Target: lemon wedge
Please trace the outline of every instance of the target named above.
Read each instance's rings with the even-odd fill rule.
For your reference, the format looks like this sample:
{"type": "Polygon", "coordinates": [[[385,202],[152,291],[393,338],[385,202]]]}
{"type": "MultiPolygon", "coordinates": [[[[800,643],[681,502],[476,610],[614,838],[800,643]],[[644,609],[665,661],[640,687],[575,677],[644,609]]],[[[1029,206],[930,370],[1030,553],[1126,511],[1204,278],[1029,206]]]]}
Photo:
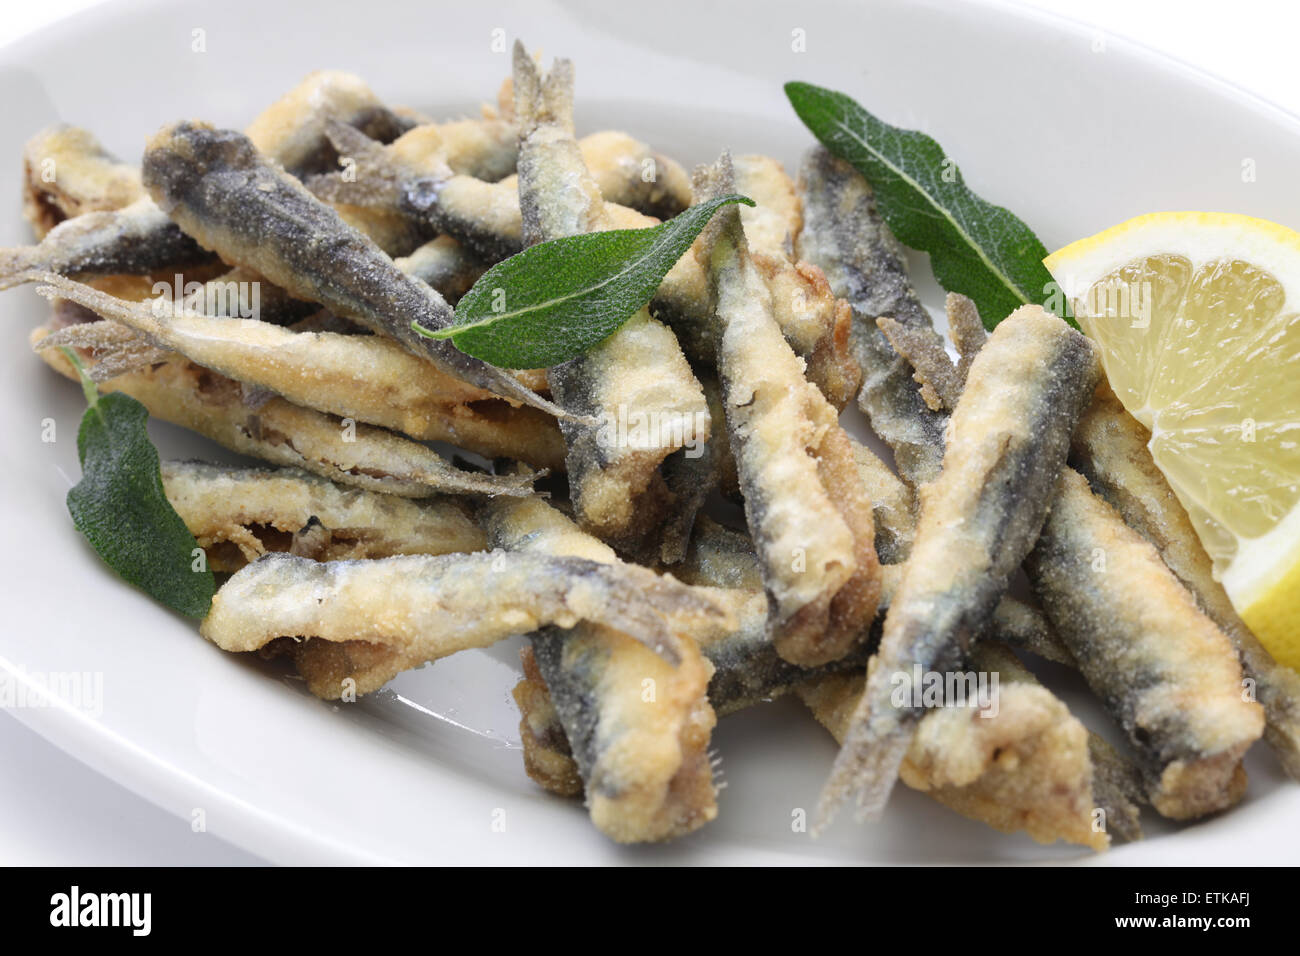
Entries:
{"type": "Polygon", "coordinates": [[[1151,430],[1151,453],[1188,513],[1238,613],[1279,661],[1300,670],[1300,234],[1279,225],[1247,216],[1199,212],[1169,212],[1140,216],[1058,250],[1043,261],[1074,308],[1080,326],[1098,344],[1110,385],[1129,411],[1151,430]]]}

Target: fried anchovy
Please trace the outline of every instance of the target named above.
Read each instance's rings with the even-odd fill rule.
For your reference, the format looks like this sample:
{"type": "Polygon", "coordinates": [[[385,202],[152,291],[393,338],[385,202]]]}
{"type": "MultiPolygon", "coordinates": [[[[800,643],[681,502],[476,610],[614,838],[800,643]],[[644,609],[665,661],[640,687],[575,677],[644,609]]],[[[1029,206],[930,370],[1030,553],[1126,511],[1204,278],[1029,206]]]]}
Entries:
{"type": "MultiPolygon", "coordinates": [[[[928,714],[904,764],[904,780],[958,812],[1007,832],[1024,830],[1042,843],[1062,839],[1103,850],[1108,844],[1107,832],[1130,841],[1141,838],[1129,767],[1095,735],[1087,734],[1060,702],[996,644],[981,645],[979,668],[1000,671],[999,713],[990,719],[973,719],[966,709],[928,714]]],[[[840,738],[863,688],[863,676],[836,665],[804,672],[762,652],[762,623],[762,598],[754,592],[735,591],[736,605],[757,601],[757,628],[740,615],[736,634],[757,633],[753,639],[732,635],[704,643],[703,650],[715,667],[708,698],[721,716],[789,691],[797,692],[840,738]]],[[[524,652],[524,677],[512,692],[522,714],[521,735],[525,765],[530,777],[552,792],[568,796],[582,792],[582,781],[565,728],[534,658],[524,652]]]]}
{"type": "MultiPolygon", "coordinates": [[[[872,507],[857,473],[848,438],[838,424],[836,411],[820,392],[803,378],[803,364],[785,341],[772,317],[770,294],[750,259],[737,209],[728,206],[715,214],[696,250],[708,267],[716,312],[717,363],[724,394],[725,416],[750,528],[761,557],[771,613],[770,634],[780,655],[793,663],[814,667],[846,655],[874,615],[879,591],[879,567],[874,547],[872,507]]],[[[725,154],[716,166],[696,171],[698,199],[731,192],[733,182],[729,157],[725,154]]]]}
{"type": "Polygon", "coordinates": [[[543,467],[563,466],[563,442],[553,419],[531,407],[516,408],[487,392],[444,374],[437,367],[384,337],[294,331],[257,320],[216,317],[157,300],[132,303],[52,273],[32,278],[45,284],[38,291],[47,296],[61,296],[142,333],[151,344],[171,350],[200,365],[245,384],[266,389],[297,405],[398,431],[417,439],[446,441],[490,457],[507,455],[543,467]]]}
{"type": "MultiPolygon", "coordinates": [[[[886,575],[881,604],[883,611],[892,593],[889,582],[890,565],[902,563],[910,552],[916,530],[917,506],[912,489],[892,472],[872,451],[859,443],[853,442],[855,460],[862,481],[870,493],[874,506],[877,550],[882,560],[891,563],[881,566],[886,575]]],[[[992,621],[999,640],[1053,662],[1072,666],[1075,662],[1040,610],[1009,596],[1003,596],[994,610],[992,621]]],[[[691,583],[715,583],[702,580],[691,583]]]]}
{"type": "Polygon", "coordinates": [[[486,647],[518,633],[552,625],[571,628],[581,621],[599,623],[641,643],[673,666],[682,659],[682,641],[663,609],[672,607],[674,619],[725,620],[724,614],[703,593],[634,565],[610,565],[583,559],[497,551],[446,555],[403,555],[380,559],[324,562],[273,552],[235,573],[216,595],[200,632],[227,652],[258,651],[281,636],[334,644],[333,667],[306,674],[311,692],[330,699],[343,695],[350,676],[357,694],[371,693],[400,672],[469,648],[486,647]]]}
{"type": "MultiPolygon", "coordinates": [[[[513,175],[517,163],[518,137],[516,126],[496,120],[480,120],[417,128],[386,147],[367,141],[354,130],[338,124],[330,132],[333,143],[356,165],[350,170],[313,177],[306,185],[322,199],[393,212],[428,230],[443,215],[455,215],[456,201],[450,200],[420,209],[402,199],[411,190],[418,194],[441,188],[444,182],[460,177],[502,187],[484,194],[517,195],[518,183],[513,175]],[[480,145],[485,127],[491,129],[489,145],[495,148],[498,136],[510,138],[509,168],[498,174],[484,159],[480,145]]],[[[583,138],[578,144],[583,160],[604,199],[657,218],[667,218],[680,212],[690,201],[690,179],[680,165],[623,133],[607,131],[583,138]]],[[[457,182],[451,189],[473,188],[474,182],[457,182]]]]}
{"type": "Polygon", "coordinates": [[[945,416],[928,408],[915,385],[911,366],[893,349],[875,322],[884,315],[909,328],[928,329],[932,323],[909,283],[902,250],[878,214],[869,184],[849,165],[819,146],[807,153],[799,173],[799,192],[803,203],[804,225],[796,241],[797,256],[823,269],[833,294],[848,301],[853,315],[850,340],[864,379],[858,402],[876,433],[892,448],[899,471],[915,488],[935,478],[941,469],[945,416]]]}
{"type": "Polygon", "coordinates": [[[740,215],[754,263],[771,291],[774,317],[790,347],[807,363],[806,375],[838,410],[852,401],[861,383],[861,371],[849,345],[851,314],[848,304],[835,296],[819,267],[793,259],[793,239],[801,232],[804,218],[794,183],[779,162],[767,156],[753,155],[733,159],[736,191],[755,200],[757,206],[740,208],[740,215]]]}
{"type": "Polygon", "coordinates": [[[62,221],[90,212],[112,211],[126,207],[144,195],[138,169],[107,152],[93,134],[81,128],[62,124],[40,131],[25,144],[23,152],[23,213],[39,239],[62,221]]]}
{"type": "MultiPolygon", "coordinates": [[[[801,178],[805,203],[805,238],[822,240],[816,248],[809,240],[800,253],[824,266],[835,290],[855,303],[855,319],[889,314],[902,323],[905,315],[913,317],[919,327],[926,319],[908,288],[900,254],[875,212],[868,185],[849,167],[818,148],[807,159],[801,178]],[[829,184],[837,184],[838,191],[828,190],[829,184]],[[825,201],[819,208],[816,202],[819,196],[825,201]]],[[[943,446],[942,417],[926,408],[910,381],[910,369],[898,363],[880,365],[890,373],[877,378],[883,385],[875,403],[881,414],[872,414],[872,375],[870,363],[863,361],[867,382],[859,399],[877,431],[893,446],[900,468],[915,481],[929,481],[943,446]]],[[[950,325],[958,342],[972,342],[959,350],[964,356],[978,347],[980,337],[968,315],[953,316],[950,303],[950,325]]],[[[1093,515],[1099,523],[1109,523],[1111,535],[1123,534],[1123,523],[1112,514],[1093,515]]],[[[1159,619],[1161,613],[1152,594],[1138,594],[1135,599],[1159,619]]],[[[1072,583],[1067,574],[1054,577],[1062,588],[1077,587],[1086,594],[1082,581],[1072,583]]],[[[1110,576],[1103,581],[1086,579],[1104,588],[1113,586],[1110,576]]],[[[1122,600],[1113,594],[1108,603],[1118,606],[1122,600]]],[[[1049,648],[1045,656],[1061,657],[1049,648]]]]}
{"type": "Polygon", "coordinates": [[[1075,433],[1071,459],[1097,493],[1116,509],[1127,524],[1154,546],[1168,567],[1196,597],[1200,607],[1234,644],[1246,677],[1253,681],[1256,695],[1266,715],[1265,738],[1290,776],[1300,780],[1300,677],[1294,670],[1278,664],[1239,617],[1222,586],[1213,577],[1212,564],[1180,502],[1153,461],[1148,446],[1150,432],[1128,414],[1108,386],[1103,383],[1075,433]]]}
{"type": "MultiPolygon", "coordinates": [[[[459,470],[425,446],[383,429],[348,421],[272,398],[254,407],[247,405],[241,384],[175,356],[148,368],[121,375],[100,387],[103,392],[120,391],[140,401],[153,416],[195,431],[234,451],[263,459],[275,465],[299,467],[346,485],[408,497],[426,497],[441,492],[518,495],[529,494],[531,481],[525,476],[494,476],[459,470]]],[[[43,350],[40,356],[55,370],[76,382],[78,374],[60,351],[43,350]]],[[[40,327],[31,336],[33,347],[50,331],[40,327]]]]}
{"type": "Polygon", "coordinates": [[[1241,668],[1231,642],[1199,608],[1150,543],[1116,519],[1110,506],[1092,494],[1083,476],[1068,470],[1062,477],[1046,523],[1026,566],[1049,618],[1073,654],[1085,678],[1126,732],[1140,758],[1150,800],[1159,812],[1174,819],[1188,819],[1226,808],[1239,800],[1247,783],[1241,757],[1264,730],[1263,709],[1243,691],[1241,668]]]}
{"type": "Polygon", "coordinates": [[[232,572],[270,552],[284,551],[319,561],[387,557],[399,554],[438,554],[485,550],[486,537],[470,514],[466,502],[454,497],[410,499],[344,487],[296,468],[240,468],[195,461],[163,461],[160,469],[166,496],[206,553],[209,567],[216,572],[232,572]]]}
{"type": "MultiPolygon", "coordinates": [[[[901,576],[900,565],[882,565],[882,584],[879,611],[869,630],[848,656],[817,668],[802,668],[781,659],[766,636],[765,612],[754,599],[761,588],[761,570],[750,537],[702,518],[686,561],[672,571],[684,583],[728,590],[727,602],[740,624],[733,632],[701,640],[701,648],[716,668],[709,690],[710,700],[721,715],[782,694],[820,674],[861,667],[879,642],[880,630],[901,576]]],[[[1003,597],[992,614],[990,625],[998,640],[1060,663],[1073,663],[1040,611],[1011,597],[1003,597]]]]}
{"type": "MultiPolygon", "coordinates": [[[[1091,737],[1081,723],[1001,647],[989,641],[978,646],[971,666],[985,673],[999,672],[998,712],[984,720],[965,707],[943,707],[925,713],[898,769],[903,783],[927,794],[962,815],[1006,832],[1024,831],[1041,844],[1060,839],[1101,851],[1109,846],[1108,828],[1129,839],[1141,837],[1136,825],[1137,808],[1097,774],[1090,758],[1091,737]],[[1098,828],[1094,811],[1099,805],[1114,807],[1098,828]]],[[[864,676],[845,673],[808,683],[798,691],[815,716],[842,743],[846,743],[864,692],[864,676]]]]}
{"type": "MultiPolygon", "coordinates": [[[[180,269],[213,261],[212,254],[184,232],[146,195],[119,209],[90,212],[55,226],[37,246],[0,250],[0,278],[21,271],[51,271],[70,276],[150,273],[166,269],[180,269]]],[[[326,151],[332,158],[332,149],[324,136],[324,123],[331,118],[382,133],[385,110],[360,80],[348,74],[325,72],[313,74],[254,121],[248,132],[256,148],[289,171],[302,173],[326,151]]]]}
{"type": "MultiPolygon", "coordinates": [[[[716,794],[707,747],[715,718],[706,693],[711,670],[692,638],[730,632],[738,623],[728,614],[727,627],[695,626],[680,621],[681,659],[673,668],[625,635],[594,623],[567,629],[552,627],[533,633],[524,660],[533,682],[515,690],[524,715],[520,734],[529,739],[528,695],[547,701],[561,730],[551,734],[574,759],[569,771],[563,759],[527,758],[530,775],[545,785],[567,772],[567,793],[585,789],[593,824],[619,843],[661,840],[689,833],[717,815],[716,794]]],[[[525,498],[510,506],[500,499],[485,505],[485,521],[491,545],[511,551],[598,561],[616,568],[621,566],[611,548],[582,531],[558,511],[539,498],[525,498]]],[[[721,606],[722,592],[700,590],[721,606]]]]}
{"type": "Polygon", "coordinates": [[[452,375],[506,397],[566,418],[567,414],[522,385],[508,373],[460,352],[450,341],[427,339],[411,329],[412,321],[432,330],[449,326],[455,317],[449,305],[433,289],[400,271],[373,242],[341,220],[336,212],[312,196],[300,183],[260,156],[247,138],[237,132],[216,130],[207,125],[184,122],[165,127],[150,140],[143,162],[144,183],[157,203],[189,233],[230,261],[254,270],[298,298],[318,302],[340,315],[396,339],[417,355],[425,356],[452,375]]]}
{"type": "Polygon", "coordinates": [[[958,670],[973,638],[984,628],[1009,579],[1037,538],[1056,479],[1064,463],[1071,433],[1101,374],[1093,345],[1059,319],[1036,307],[1023,307],[1002,322],[975,359],[960,402],[952,417],[943,470],[934,482],[921,488],[921,518],[900,589],[887,617],[883,639],[865,693],[823,794],[819,815],[826,822],[846,795],[856,793],[861,816],[876,818],[883,809],[922,712],[919,707],[899,708],[890,702],[897,675],[919,666],[923,673],[958,670]]]}
{"type": "MultiPolygon", "coordinates": [[[[566,465],[572,499],[580,525],[626,554],[639,555],[649,552],[663,558],[680,557],[685,542],[660,544],[664,531],[673,529],[668,517],[702,503],[692,497],[687,454],[702,453],[711,426],[704,395],[672,332],[643,309],[605,340],[583,354],[547,372],[554,401],[576,420],[560,422],[567,446],[566,465]],[[660,465],[680,450],[686,475],[670,486],[660,465]]],[[[524,237],[530,243],[596,231],[607,226],[604,201],[584,165],[572,130],[573,71],[569,61],[559,60],[544,80],[520,43],[515,45],[515,113],[520,128],[519,185],[524,237]]],[[[688,514],[679,535],[686,533],[694,514],[688,514]]]]}
{"type": "Polygon", "coordinates": [[[432,165],[492,182],[514,169],[517,150],[514,127],[497,119],[461,120],[416,126],[386,146],[354,127],[342,122],[326,123],[326,132],[345,169],[320,173],[305,180],[308,187],[321,198],[327,199],[345,222],[369,236],[389,255],[407,255],[433,236],[426,223],[404,210],[400,202],[400,184],[416,174],[400,177],[394,172],[410,165],[432,165]],[[386,164],[375,162],[382,157],[386,164]]]}
{"type": "MultiPolygon", "coordinates": [[[[709,701],[720,717],[792,691],[826,693],[822,678],[859,668],[878,639],[882,616],[878,616],[869,637],[851,657],[814,669],[802,669],[781,660],[766,637],[766,610],[757,558],[749,537],[701,517],[688,559],[673,571],[684,582],[730,590],[714,591],[715,599],[731,609],[737,625],[728,632],[701,636],[701,649],[715,669],[708,688],[709,701]]],[[[990,765],[991,777],[971,783],[966,797],[945,788],[943,798],[960,811],[1003,828],[1027,827],[1042,840],[1097,831],[1080,829],[1078,807],[1063,815],[1059,807],[1071,805],[1072,792],[1055,788],[1061,770],[1077,773],[1078,752],[1050,736],[1033,761],[1019,767],[1016,762],[1017,746],[990,765]],[[1047,808],[1022,819],[988,797],[1009,791],[1029,797],[1011,806],[1043,806],[1037,795],[1048,793],[1047,808]]],[[[535,663],[525,660],[525,677],[513,692],[522,714],[521,730],[525,763],[531,777],[550,790],[570,795],[581,791],[581,782],[566,735],[535,663]]],[[[1105,812],[1104,826],[1112,833],[1129,840],[1139,839],[1134,769],[1095,735],[1089,735],[1088,747],[1093,767],[1092,797],[1105,812]]],[[[1000,642],[1018,643],[1028,630],[1050,631],[1038,612],[1010,598],[1004,598],[993,615],[991,635],[1000,642]]],[[[931,749],[931,758],[954,767],[990,757],[988,752],[969,749],[959,734],[948,753],[941,745],[931,749]]],[[[1042,688],[1028,698],[1037,703],[1036,712],[1053,715],[1061,727],[1069,717],[1063,705],[1042,688]]],[[[1012,739],[1019,739],[1020,727],[1036,734],[1039,726],[1009,717],[1000,725],[1012,739]]],[[[898,578],[898,568],[885,567],[882,605],[887,605],[898,578]]],[[[519,509],[545,506],[524,499],[496,504],[494,508],[519,509]]],[[[1003,661],[1002,671],[1013,667],[1017,682],[1034,680],[1017,662],[1003,661]]],[[[531,541],[536,531],[526,525],[519,530],[519,537],[531,541]]],[[[860,696],[862,681],[858,678],[852,700],[860,696]]]]}
{"type": "MultiPolygon", "coordinates": [[[[775,318],[792,347],[808,364],[810,376],[838,408],[846,402],[860,372],[849,348],[849,314],[832,293],[818,268],[789,258],[785,236],[800,223],[797,203],[782,194],[789,181],[774,159],[748,156],[739,171],[747,178],[737,186],[766,207],[758,222],[778,225],[759,231],[765,245],[754,248],[756,264],[773,294],[775,318]]],[[[528,243],[518,196],[511,178],[490,184],[470,176],[455,174],[435,157],[425,175],[413,179],[374,152],[381,169],[373,176],[360,175],[350,184],[337,175],[311,181],[317,194],[332,201],[354,201],[389,207],[394,189],[400,186],[404,206],[430,230],[454,236],[471,254],[490,264],[516,254],[528,243]]],[[[650,313],[672,327],[688,357],[699,362],[713,362],[708,291],[702,268],[693,256],[685,256],[672,267],[651,302],[650,313]]],[[[588,216],[588,228],[624,229],[647,228],[659,220],[611,199],[607,170],[589,164],[609,162],[607,154],[595,152],[590,141],[581,158],[589,165],[581,202],[590,204],[598,197],[605,199],[603,224],[588,216]]]]}

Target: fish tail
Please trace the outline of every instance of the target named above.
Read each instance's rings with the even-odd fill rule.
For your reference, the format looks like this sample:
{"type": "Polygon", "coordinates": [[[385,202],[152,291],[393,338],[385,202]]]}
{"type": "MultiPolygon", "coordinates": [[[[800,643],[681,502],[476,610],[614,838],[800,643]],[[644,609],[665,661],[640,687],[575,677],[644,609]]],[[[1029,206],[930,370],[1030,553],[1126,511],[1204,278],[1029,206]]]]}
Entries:
{"type": "MultiPolygon", "coordinates": [[[[694,202],[697,204],[736,192],[736,183],[732,157],[729,149],[724,149],[715,163],[699,165],[692,171],[694,202]]],[[[712,251],[719,238],[725,234],[730,236],[737,248],[747,253],[748,248],[741,224],[739,208],[732,204],[720,208],[711,218],[702,231],[700,240],[696,247],[698,257],[702,263],[707,263],[712,255],[712,251]]]]}
{"type": "Polygon", "coordinates": [[[38,247],[13,247],[0,249],[0,289],[6,289],[31,281],[39,266],[38,247]]]}
{"type": "Polygon", "coordinates": [[[899,769],[910,747],[915,728],[916,715],[893,710],[882,714],[873,703],[879,696],[881,684],[885,686],[885,700],[889,704],[888,677],[880,671],[880,657],[873,657],[869,664],[865,689],[846,728],[841,747],[820,797],[813,828],[813,835],[820,833],[831,821],[837,809],[850,794],[856,796],[858,821],[879,820],[899,773],[899,769]]]}
{"type": "Polygon", "coordinates": [[[558,126],[570,132],[574,130],[573,115],[574,71],[572,61],[561,58],[555,60],[550,71],[544,76],[534,59],[529,55],[521,41],[516,41],[513,52],[513,91],[516,120],[523,136],[542,126],[558,126]]]}
{"type": "Polygon", "coordinates": [[[527,405],[538,409],[560,420],[572,422],[592,427],[598,426],[602,423],[600,417],[583,415],[567,410],[537,394],[507,372],[500,370],[493,370],[499,373],[491,376],[491,381],[484,384],[488,389],[503,397],[517,400],[527,405]]]}
{"type": "Polygon", "coordinates": [[[837,758],[819,799],[812,832],[817,836],[831,822],[839,806],[851,795],[856,796],[858,822],[879,821],[898,775],[899,768],[911,744],[911,734],[893,734],[884,740],[867,739],[863,736],[854,735],[847,738],[837,758]]]}

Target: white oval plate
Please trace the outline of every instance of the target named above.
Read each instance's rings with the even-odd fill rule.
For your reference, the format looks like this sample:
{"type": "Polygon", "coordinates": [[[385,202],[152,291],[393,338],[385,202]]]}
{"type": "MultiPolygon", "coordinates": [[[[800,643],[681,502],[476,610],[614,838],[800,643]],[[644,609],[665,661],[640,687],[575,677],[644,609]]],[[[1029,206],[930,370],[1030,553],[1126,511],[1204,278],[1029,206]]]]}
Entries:
{"type": "MultiPolygon", "coordinates": [[[[0,245],[28,241],[16,198],[20,145],[37,129],[57,119],[90,127],[120,156],[138,156],[145,136],[166,121],[191,116],[238,128],[309,70],[333,66],[362,74],[386,100],[442,114],[469,113],[494,95],[508,68],[507,43],[518,35],[534,48],[576,60],[580,128],[624,127],[689,164],[713,159],[721,148],[776,155],[792,169],[811,140],[784,100],[780,84],[796,77],[848,91],[885,119],[934,134],[981,195],[1015,209],[1052,248],[1141,212],[1182,208],[1243,212],[1300,227],[1300,123],[1284,113],[1177,63],[1112,38],[1097,51],[1093,31],[998,4],[751,2],[732,14],[706,4],[611,5],[592,0],[519,4],[229,0],[217,5],[114,2],[0,52],[0,160],[8,171],[0,192],[0,245]],[[1246,159],[1254,160],[1256,181],[1242,182],[1246,159]]],[[[351,706],[314,700],[282,672],[217,651],[192,626],[116,580],[73,530],[62,499],[78,472],[74,436],[83,405],[79,391],[29,354],[25,337],[45,311],[30,289],[3,296],[0,445],[6,545],[0,555],[5,620],[0,657],[10,688],[53,674],[85,674],[83,692],[102,682],[102,700],[77,703],[66,693],[12,712],[70,753],[177,815],[177,840],[191,838],[192,821],[270,860],[285,862],[554,863],[1004,862],[1092,860],[1084,850],[998,834],[900,786],[883,824],[860,828],[845,815],[820,841],[792,831],[792,812],[812,806],[834,753],[834,743],[796,702],[780,701],[722,720],[715,738],[727,780],[717,821],[689,838],[664,847],[618,848],[593,831],[581,807],[541,793],[522,772],[511,688],[518,672],[516,643],[461,655],[400,678],[386,691],[351,706]],[[56,442],[41,441],[46,419],[56,422],[56,442]]],[[[1148,819],[1148,840],[1102,856],[1109,863],[1295,861],[1300,797],[1261,745],[1250,757],[1251,792],[1234,812],[1180,830],[1148,819]]],[[[230,457],[170,426],[154,426],[164,456],[230,457]]],[[[1067,699],[1094,727],[1105,718],[1067,680],[1067,699]]],[[[931,307],[941,302],[933,283],[920,282],[931,307]]]]}

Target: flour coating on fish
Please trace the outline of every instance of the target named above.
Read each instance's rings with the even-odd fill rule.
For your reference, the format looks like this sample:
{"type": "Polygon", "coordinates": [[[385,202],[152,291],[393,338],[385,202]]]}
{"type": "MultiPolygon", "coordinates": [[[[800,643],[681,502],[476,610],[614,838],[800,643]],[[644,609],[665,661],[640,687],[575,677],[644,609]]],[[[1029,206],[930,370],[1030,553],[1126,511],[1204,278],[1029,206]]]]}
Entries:
{"type": "Polygon", "coordinates": [[[914,672],[943,673],[959,670],[974,638],[984,629],[1015,570],[1034,543],[1068,450],[1070,435],[1101,374],[1094,347],[1084,337],[1038,307],[1024,307],[1002,322],[973,362],[966,388],[953,416],[940,478],[921,488],[920,522],[899,590],[889,611],[879,653],[874,661],[866,690],[824,792],[819,815],[824,824],[847,793],[856,793],[862,816],[880,815],[923,711],[917,706],[899,708],[892,700],[897,675],[914,672]]]}
{"type": "Polygon", "coordinates": [[[86,130],[63,123],[40,131],[23,146],[23,214],[39,239],[64,220],[90,212],[109,212],[124,208],[144,195],[138,168],[119,159],[107,151],[93,134],[86,130]]]}
{"type": "Polygon", "coordinates": [[[263,159],[243,135],[190,122],[167,126],[151,139],[143,164],[144,183],[154,198],[184,229],[231,261],[255,270],[296,297],[318,302],[335,312],[395,339],[412,351],[433,361],[448,373],[510,399],[562,416],[560,410],[528,389],[504,371],[462,353],[448,341],[428,339],[413,330],[412,322],[429,329],[445,328],[453,322],[453,310],[433,289],[400,271],[372,241],[343,222],[335,211],[318,200],[298,182],[263,159]]]}
{"type": "MultiPolygon", "coordinates": [[[[128,206],[89,212],[55,226],[36,247],[0,250],[0,279],[12,273],[32,270],[53,271],[67,276],[143,274],[213,262],[214,256],[168,218],[147,195],[139,195],[128,206]]],[[[361,80],[348,74],[325,71],[312,74],[259,117],[248,130],[254,146],[291,172],[301,173],[324,155],[334,155],[324,133],[326,121],[334,119],[360,126],[382,136],[388,120],[382,119],[386,111],[361,80]]]]}
{"type": "Polygon", "coordinates": [[[1198,604],[1232,642],[1266,716],[1265,738],[1291,777],[1300,780],[1300,674],[1277,663],[1238,615],[1221,584],[1214,578],[1212,564],[1180,502],[1153,461],[1148,446],[1150,433],[1128,413],[1106,384],[1102,384],[1076,431],[1072,447],[1072,462],[1086,476],[1093,490],[1117,510],[1127,524],[1156,548],[1164,562],[1197,599],[1198,604]]]}
{"type": "Polygon", "coordinates": [[[193,461],[162,461],[161,472],[165,495],[206,554],[209,567],[216,572],[232,572],[272,551],[285,551],[315,560],[337,560],[386,557],[398,554],[438,554],[484,550],[487,541],[463,499],[452,497],[411,499],[341,486],[299,469],[238,468],[193,461]]]}
{"type": "MultiPolygon", "coordinates": [[[[803,364],[782,336],[772,316],[770,293],[750,258],[738,212],[733,205],[719,210],[702,235],[696,251],[708,271],[715,310],[716,354],[731,450],[736,462],[749,527],[762,563],[771,616],[770,633],[779,653],[790,662],[812,667],[845,656],[874,616],[879,590],[879,567],[875,551],[871,504],[859,479],[849,440],[838,424],[836,411],[803,375],[803,364]]],[[[698,200],[733,191],[730,159],[726,154],[716,166],[697,171],[698,200]]]]}
{"type": "MultiPolygon", "coordinates": [[[[563,778],[570,793],[585,789],[592,820],[602,832],[621,842],[656,841],[686,834],[712,819],[717,814],[716,791],[707,746],[715,717],[706,695],[712,668],[700,653],[696,640],[730,633],[739,626],[734,608],[713,589],[698,589],[728,614],[725,628],[707,622],[679,620],[676,630],[682,635],[681,661],[672,668],[624,635],[587,623],[565,631],[549,628],[531,635],[532,647],[524,662],[532,677],[515,694],[523,713],[521,735],[530,740],[531,727],[544,735],[539,746],[525,751],[530,775],[548,787],[563,778]],[[547,733],[527,707],[544,701],[561,729],[547,733]],[[565,755],[551,755],[563,740],[565,755]]],[[[524,498],[511,505],[500,499],[484,505],[484,521],[492,546],[529,553],[580,557],[619,566],[614,551],[539,498],[524,498]]]]}
{"type": "Polygon", "coordinates": [[[1247,781],[1241,757],[1264,730],[1264,710],[1244,693],[1241,668],[1231,642],[1209,619],[1147,541],[1114,517],[1110,507],[1091,493],[1083,476],[1067,470],[1062,476],[1050,513],[1028,563],[1032,582],[1043,606],[1088,682],[1127,733],[1143,771],[1150,800],[1159,813],[1174,819],[1190,819],[1231,806],[1241,798],[1247,781]]]}
{"type": "Polygon", "coordinates": [[[913,368],[894,351],[875,321],[885,315],[908,327],[930,329],[931,321],[911,287],[902,250],[879,215],[869,184],[856,170],[819,145],[806,155],[799,174],[799,194],[803,203],[804,225],[796,240],[796,255],[822,269],[834,294],[848,302],[853,313],[850,340],[864,380],[857,400],[876,433],[891,447],[900,472],[915,488],[936,477],[941,467],[946,416],[927,407],[912,378],[913,368]]]}
{"type": "MultiPolygon", "coordinates": [[[[671,331],[642,310],[607,338],[583,354],[547,372],[554,402],[594,424],[570,420],[560,423],[567,445],[566,466],[572,499],[580,525],[625,553],[678,558],[684,546],[678,541],[662,541],[668,515],[701,503],[684,493],[690,489],[670,486],[660,465],[690,443],[693,451],[708,441],[711,423],[704,394],[671,331]],[[632,417],[652,423],[644,437],[630,427],[632,417]]],[[[573,73],[571,64],[561,59],[544,79],[521,45],[515,45],[515,113],[520,132],[519,183],[523,236],[529,244],[608,228],[605,203],[582,158],[572,128],[573,73]]]]}
{"type": "Polygon", "coordinates": [[[47,295],[57,294],[140,332],[154,345],[175,351],[196,363],[248,385],[266,389],[298,405],[356,421],[391,429],[421,440],[446,441],[489,457],[508,456],[545,468],[563,466],[563,443],[553,418],[531,407],[514,407],[492,393],[451,376],[437,366],[384,337],[296,331],[253,319],[214,316],[163,300],[130,302],[53,274],[31,276],[31,280],[46,284],[37,290],[47,295]]]}
{"type": "MultiPolygon", "coordinates": [[[[282,466],[299,467],[342,484],[409,497],[425,497],[441,492],[519,495],[531,492],[530,476],[495,476],[457,469],[426,446],[377,427],[346,421],[273,397],[254,408],[245,402],[245,392],[239,383],[173,355],[148,367],[115,377],[100,388],[102,392],[120,391],[140,401],[154,417],[188,428],[232,450],[282,466]]],[[[75,382],[79,374],[61,352],[37,349],[43,361],[75,382]]],[[[52,330],[38,327],[30,336],[34,347],[52,330]]]]}
{"type": "Polygon", "coordinates": [[[339,697],[351,689],[360,695],[377,689],[398,673],[471,647],[485,647],[516,634],[555,624],[569,628],[581,621],[597,622],[640,641],[672,665],[681,660],[682,642],[659,607],[672,607],[679,619],[690,615],[725,622],[725,614],[692,588],[631,565],[611,566],[582,559],[499,552],[397,556],[384,559],[318,562],[288,554],[271,553],[238,571],[218,591],[200,632],[226,651],[253,652],[282,637],[329,642],[339,654],[334,659],[314,657],[315,670],[304,674],[317,696],[339,697]],[[359,648],[349,685],[329,680],[340,675],[352,649],[359,648]]]}

